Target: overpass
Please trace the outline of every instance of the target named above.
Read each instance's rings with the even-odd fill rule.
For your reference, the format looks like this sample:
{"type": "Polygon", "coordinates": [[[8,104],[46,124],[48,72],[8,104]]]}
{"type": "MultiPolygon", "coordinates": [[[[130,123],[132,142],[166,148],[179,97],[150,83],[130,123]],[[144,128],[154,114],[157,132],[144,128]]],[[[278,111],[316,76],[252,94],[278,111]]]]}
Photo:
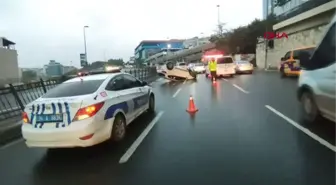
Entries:
{"type": "Polygon", "coordinates": [[[177,61],[194,62],[201,59],[203,52],[216,48],[214,43],[208,43],[206,44],[201,45],[188,49],[186,49],[174,52],[169,52],[165,54],[161,53],[159,53],[148,58],[144,61],[154,64],[159,63],[164,63],[168,61],[177,61]]]}

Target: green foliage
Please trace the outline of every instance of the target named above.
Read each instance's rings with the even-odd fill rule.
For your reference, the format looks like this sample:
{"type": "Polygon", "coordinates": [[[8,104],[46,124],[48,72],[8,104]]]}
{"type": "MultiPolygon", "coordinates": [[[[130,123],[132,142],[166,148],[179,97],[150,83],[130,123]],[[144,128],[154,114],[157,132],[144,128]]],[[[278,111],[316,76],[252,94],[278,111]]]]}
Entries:
{"type": "Polygon", "coordinates": [[[225,51],[225,53],[229,54],[242,53],[255,53],[256,46],[258,37],[262,37],[266,31],[272,31],[272,27],[276,22],[276,18],[274,15],[270,15],[266,20],[262,20],[256,19],[249,24],[248,25],[239,27],[232,30],[225,31],[221,36],[217,35],[219,34],[211,36],[210,41],[216,44],[217,49],[225,51]]]}
{"type": "Polygon", "coordinates": [[[121,66],[125,65],[124,64],[124,63],[123,59],[109,59],[107,63],[110,65],[121,66]]]}
{"type": "Polygon", "coordinates": [[[80,71],[78,69],[74,69],[74,70],[67,72],[69,73],[63,74],[66,75],[75,75],[80,71]]]}
{"type": "Polygon", "coordinates": [[[37,75],[35,71],[27,70],[29,71],[23,71],[22,74],[22,81],[24,82],[28,82],[32,80],[36,80],[37,79],[37,75]]]}

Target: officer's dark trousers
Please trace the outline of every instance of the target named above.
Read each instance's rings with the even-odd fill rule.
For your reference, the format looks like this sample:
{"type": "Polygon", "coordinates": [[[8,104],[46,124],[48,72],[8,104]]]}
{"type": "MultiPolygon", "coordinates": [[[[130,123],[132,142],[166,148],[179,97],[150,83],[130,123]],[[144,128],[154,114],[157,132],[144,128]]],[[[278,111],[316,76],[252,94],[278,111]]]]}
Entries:
{"type": "Polygon", "coordinates": [[[216,71],[211,71],[211,78],[213,79],[217,79],[217,75],[216,71]]]}

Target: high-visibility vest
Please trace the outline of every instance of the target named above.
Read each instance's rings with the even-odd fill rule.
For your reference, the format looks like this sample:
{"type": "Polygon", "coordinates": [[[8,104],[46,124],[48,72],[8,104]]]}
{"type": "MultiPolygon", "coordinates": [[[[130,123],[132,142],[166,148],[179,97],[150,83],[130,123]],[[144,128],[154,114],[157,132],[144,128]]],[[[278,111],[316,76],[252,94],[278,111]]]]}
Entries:
{"type": "Polygon", "coordinates": [[[210,61],[209,64],[209,70],[212,71],[216,71],[217,69],[217,65],[216,61],[210,61]]]}

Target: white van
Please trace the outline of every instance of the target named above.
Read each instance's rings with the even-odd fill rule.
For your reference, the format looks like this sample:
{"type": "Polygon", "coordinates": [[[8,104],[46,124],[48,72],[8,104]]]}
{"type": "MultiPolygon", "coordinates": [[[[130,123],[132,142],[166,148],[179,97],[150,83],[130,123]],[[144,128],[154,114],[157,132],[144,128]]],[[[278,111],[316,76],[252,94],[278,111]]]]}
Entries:
{"type": "Polygon", "coordinates": [[[302,70],[299,78],[298,87],[298,98],[301,104],[301,111],[303,120],[307,123],[318,123],[321,119],[318,118],[324,117],[335,122],[335,118],[336,82],[335,47],[336,43],[335,36],[336,31],[335,29],[336,19],[335,15],[332,21],[331,21],[323,38],[311,57],[309,59],[309,53],[303,53],[299,55],[300,63],[302,70]]]}
{"type": "MultiPolygon", "coordinates": [[[[222,56],[217,58],[217,75],[218,77],[223,76],[229,76],[233,77],[236,73],[235,66],[236,68],[236,66],[232,57],[230,56],[222,56]]],[[[210,73],[208,65],[207,64],[206,71],[206,75],[207,77],[210,73]]]]}

